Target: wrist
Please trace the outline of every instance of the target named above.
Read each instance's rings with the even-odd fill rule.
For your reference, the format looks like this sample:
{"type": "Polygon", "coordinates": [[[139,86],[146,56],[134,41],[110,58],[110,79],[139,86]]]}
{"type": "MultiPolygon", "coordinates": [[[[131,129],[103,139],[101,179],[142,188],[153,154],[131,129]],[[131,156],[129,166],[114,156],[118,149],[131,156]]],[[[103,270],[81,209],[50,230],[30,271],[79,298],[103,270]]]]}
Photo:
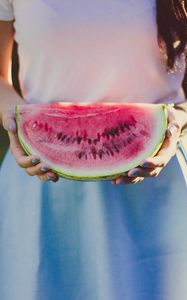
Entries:
{"type": "Polygon", "coordinates": [[[0,76],[0,123],[2,123],[2,120],[4,116],[6,113],[11,111],[11,112],[15,111],[15,106],[18,104],[23,104],[23,100],[19,94],[14,90],[13,86],[8,83],[5,79],[0,76]]]}
{"type": "Polygon", "coordinates": [[[3,120],[4,119],[6,115],[14,115],[15,113],[15,111],[16,105],[21,104],[23,104],[23,101],[19,101],[19,99],[16,101],[7,103],[6,105],[2,106],[1,110],[0,111],[0,123],[2,126],[3,120]]]}

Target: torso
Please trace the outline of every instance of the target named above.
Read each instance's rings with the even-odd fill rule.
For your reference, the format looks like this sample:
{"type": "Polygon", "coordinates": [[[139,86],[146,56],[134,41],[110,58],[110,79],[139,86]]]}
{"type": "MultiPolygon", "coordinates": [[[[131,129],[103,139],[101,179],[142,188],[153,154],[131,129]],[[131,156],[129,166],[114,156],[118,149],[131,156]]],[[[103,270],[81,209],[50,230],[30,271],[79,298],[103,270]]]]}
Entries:
{"type": "Polygon", "coordinates": [[[93,1],[81,0],[70,0],[66,1],[56,0],[13,0],[15,19],[16,39],[19,45],[20,65],[20,78],[23,94],[27,102],[47,102],[52,101],[93,102],[97,101],[122,102],[179,102],[185,99],[181,88],[181,84],[184,74],[184,61],[179,61],[179,69],[173,74],[168,74],[163,56],[160,51],[157,43],[156,8],[155,0],[142,0],[141,4],[136,0],[127,1],[123,0],[97,0],[93,1]]]}

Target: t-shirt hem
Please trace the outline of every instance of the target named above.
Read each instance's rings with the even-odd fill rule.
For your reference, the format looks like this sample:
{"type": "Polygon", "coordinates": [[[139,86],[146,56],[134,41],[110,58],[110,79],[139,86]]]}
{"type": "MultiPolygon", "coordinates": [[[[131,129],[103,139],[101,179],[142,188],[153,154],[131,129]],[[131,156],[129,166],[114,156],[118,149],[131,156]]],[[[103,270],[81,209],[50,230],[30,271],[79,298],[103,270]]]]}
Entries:
{"type": "Polygon", "coordinates": [[[13,15],[1,12],[0,13],[0,20],[3,21],[13,21],[14,20],[14,16],[13,15]]]}

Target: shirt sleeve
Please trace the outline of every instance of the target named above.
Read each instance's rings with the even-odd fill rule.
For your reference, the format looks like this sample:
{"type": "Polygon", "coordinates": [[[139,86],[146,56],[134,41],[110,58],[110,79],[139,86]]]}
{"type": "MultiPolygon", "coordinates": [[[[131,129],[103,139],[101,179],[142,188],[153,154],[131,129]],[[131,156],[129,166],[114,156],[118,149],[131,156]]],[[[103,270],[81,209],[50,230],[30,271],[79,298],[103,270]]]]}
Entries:
{"type": "Polygon", "coordinates": [[[0,20],[5,21],[9,21],[14,20],[14,14],[13,9],[12,0],[0,0],[0,20]]]}

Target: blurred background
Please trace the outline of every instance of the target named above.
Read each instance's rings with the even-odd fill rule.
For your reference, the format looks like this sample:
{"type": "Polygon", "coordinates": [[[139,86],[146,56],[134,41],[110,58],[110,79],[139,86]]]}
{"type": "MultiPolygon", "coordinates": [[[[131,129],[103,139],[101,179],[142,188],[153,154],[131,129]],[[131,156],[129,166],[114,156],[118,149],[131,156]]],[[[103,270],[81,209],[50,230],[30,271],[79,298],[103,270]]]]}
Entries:
{"type": "MultiPolygon", "coordinates": [[[[14,45],[12,59],[12,73],[12,80],[14,87],[20,95],[20,91],[18,79],[19,63],[17,53],[17,47],[16,42],[14,45]]],[[[0,125],[0,165],[1,165],[3,158],[8,148],[8,138],[6,133],[0,125]]],[[[183,87],[185,91],[186,96],[187,98],[187,71],[186,69],[186,74],[183,83],[183,87]]]]}

